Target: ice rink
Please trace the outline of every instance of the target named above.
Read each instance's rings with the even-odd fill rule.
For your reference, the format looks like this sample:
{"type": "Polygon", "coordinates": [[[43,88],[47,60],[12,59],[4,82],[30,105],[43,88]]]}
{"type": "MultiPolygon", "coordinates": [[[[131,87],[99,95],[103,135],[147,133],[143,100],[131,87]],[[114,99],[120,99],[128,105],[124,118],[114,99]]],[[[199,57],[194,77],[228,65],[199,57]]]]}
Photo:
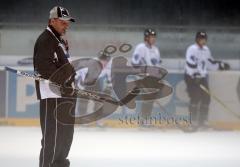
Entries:
{"type": "MultiPolygon", "coordinates": [[[[152,167],[210,167],[240,167],[240,132],[234,131],[211,131],[191,133],[184,133],[178,130],[144,129],[108,129],[98,128],[76,127],[75,132],[74,140],[69,157],[71,161],[71,167],[147,167],[145,166],[152,167]]],[[[0,157],[1,167],[38,167],[38,156],[40,148],[40,141],[41,137],[40,128],[36,127],[6,127],[2,126],[0,129],[0,157]]]]}

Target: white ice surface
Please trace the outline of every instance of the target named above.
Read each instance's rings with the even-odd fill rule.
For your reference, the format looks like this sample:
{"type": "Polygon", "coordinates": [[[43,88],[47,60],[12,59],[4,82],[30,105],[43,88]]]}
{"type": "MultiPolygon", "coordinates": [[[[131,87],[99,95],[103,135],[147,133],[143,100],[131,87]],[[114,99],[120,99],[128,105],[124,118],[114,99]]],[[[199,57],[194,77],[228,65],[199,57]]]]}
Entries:
{"type": "MultiPolygon", "coordinates": [[[[74,140],[69,157],[71,161],[71,167],[156,167],[236,167],[240,167],[240,132],[200,132],[188,134],[177,130],[170,130],[166,131],[160,130],[140,131],[137,129],[106,129],[84,128],[76,127],[75,130],[74,140]]],[[[40,129],[36,127],[0,127],[0,167],[38,167],[38,156],[40,148],[40,142],[41,136],[40,129]]]]}

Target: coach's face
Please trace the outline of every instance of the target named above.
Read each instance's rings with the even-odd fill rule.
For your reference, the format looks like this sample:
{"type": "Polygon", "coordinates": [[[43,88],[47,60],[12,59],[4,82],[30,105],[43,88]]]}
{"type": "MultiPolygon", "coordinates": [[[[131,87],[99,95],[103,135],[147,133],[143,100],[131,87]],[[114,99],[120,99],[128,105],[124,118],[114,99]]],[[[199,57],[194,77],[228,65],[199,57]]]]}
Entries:
{"type": "Polygon", "coordinates": [[[57,18],[55,19],[51,19],[51,24],[54,28],[60,35],[64,35],[66,32],[70,24],[70,21],[66,20],[62,20],[57,18]]]}

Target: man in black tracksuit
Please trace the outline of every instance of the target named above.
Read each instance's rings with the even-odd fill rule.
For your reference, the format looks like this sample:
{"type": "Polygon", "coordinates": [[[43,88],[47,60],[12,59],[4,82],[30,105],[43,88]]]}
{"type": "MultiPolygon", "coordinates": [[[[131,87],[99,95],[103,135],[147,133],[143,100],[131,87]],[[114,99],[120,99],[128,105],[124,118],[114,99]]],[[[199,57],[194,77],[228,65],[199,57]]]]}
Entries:
{"type": "Polygon", "coordinates": [[[69,167],[70,163],[67,158],[72,142],[74,130],[74,118],[71,119],[71,123],[66,124],[58,120],[65,115],[67,115],[62,113],[74,113],[76,100],[72,97],[73,93],[71,86],[75,72],[68,59],[69,56],[67,43],[62,38],[66,31],[71,21],[74,22],[74,20],[66,9],[62,7],[55,7],[50,11],[49,24],[45,30],[38,38],[35,44],[34,51],[34,69],[36,74],[41,77],[57,84],[62,88],[52,86],[48,83],[40,81],[36,81],[36,89],[38,98],[40,101],[40,122],[42,133],[41,145],[42,144],[40,155],[40,167],[69,167]]]}

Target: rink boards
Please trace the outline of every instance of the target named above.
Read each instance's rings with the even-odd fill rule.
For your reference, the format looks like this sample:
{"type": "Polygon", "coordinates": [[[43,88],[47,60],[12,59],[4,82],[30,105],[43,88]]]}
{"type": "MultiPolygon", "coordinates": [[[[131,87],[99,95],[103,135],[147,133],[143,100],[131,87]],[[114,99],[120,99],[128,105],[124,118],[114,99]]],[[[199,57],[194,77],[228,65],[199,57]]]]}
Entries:
{"type": "MultiPolygon", "coordinates": [[[[17,76],[14,74],[7,72],[2,69],[0,72],[0,79],[1,83],[0,90],[0,96],[1,100],[0,105],[0,124],[17,125],[39,125],[38,116],[39,118],[39,103],[36,97],[36,93],[33,80],[17,76]]],[[[154,122],[154,126],[165,126],[172,127],[178,122],[184,122],[189,118],[188,109],[189,98],[186,92],[186,86],[183,79],[183,71],[170,71],[168,75],[165,79],[168,83],[172,85],[174,90],[173,94],[165,98],[157,100],[154,104],[153,115],[160,114],[162,118],[158,118],[158,123],[154,122]]],[[[239,84],[240,72],[229,71],[227,72],[211,72],[209,76],[210,92],[216,96],[232,111],[240,115],[240,101],[239,92],[240,82],[239,84]]],[[[120,107],[110,116],[88,126],[100,125],[104,127],[137,127],[139,124],[138,120],[141,107],[141,102],[138,102],[136,109],[132,110],[120,107]]],[[[218,102],[212,98],[210,106],[209,121],[216,126],[233,129],[240,129],[240,120],[228,111],[218,102]]]]}

